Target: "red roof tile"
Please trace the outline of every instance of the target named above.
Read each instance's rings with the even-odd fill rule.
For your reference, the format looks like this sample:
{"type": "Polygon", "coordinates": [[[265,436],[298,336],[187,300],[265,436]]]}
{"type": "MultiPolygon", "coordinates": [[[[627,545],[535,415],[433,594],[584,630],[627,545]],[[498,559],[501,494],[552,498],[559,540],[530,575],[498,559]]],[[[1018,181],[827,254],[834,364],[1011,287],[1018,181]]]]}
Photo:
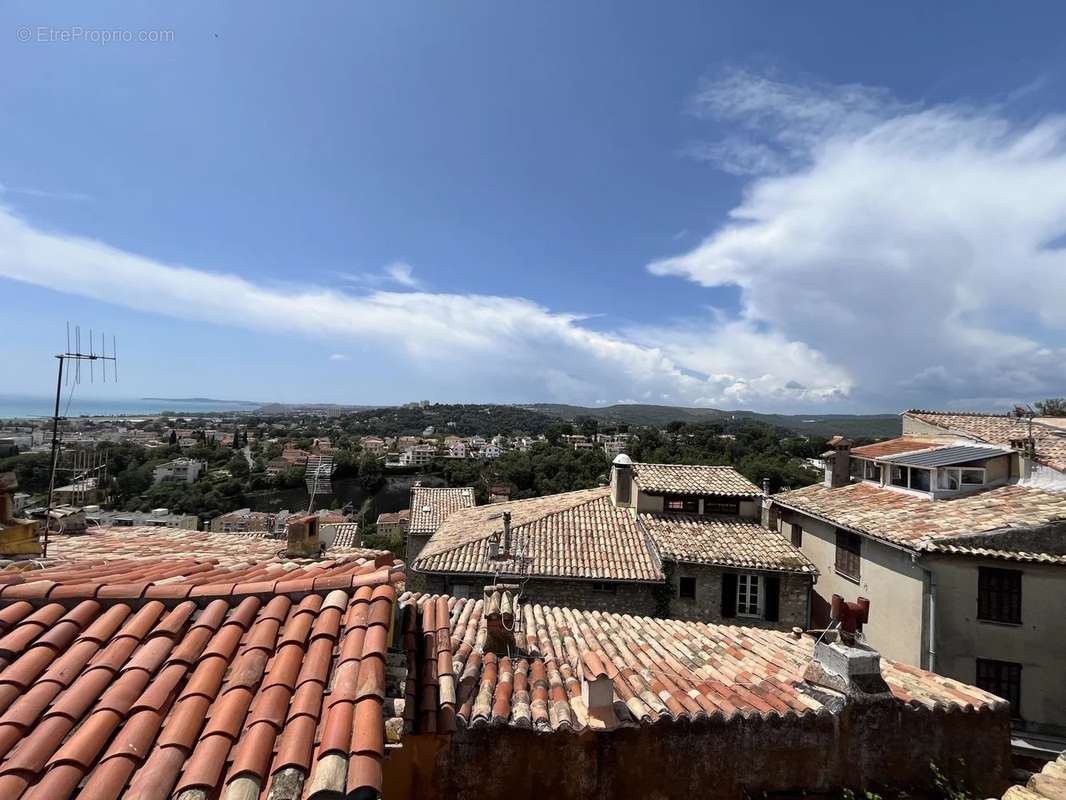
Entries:
{"type": "MultiPolygon", "coordinates": [[[[590,715],[581,698],[580,670],[611,677],[615,692],[615,725],[638,725],[663,720],[694,720],[711,716],[833,713],[822,693],[812,692],[803,677],[813,651],[813,639],[771,630],[604,613],[527,604],[519,607],[513,655],[507,658],[485,650],[487,638],[486,601],[406,594],[400,601],[405,610],[405,631],[421,619],[423,635],[428,639],[438,605],[448,609],[450,637],[443,637],[453,669],[446,675],[458,684],[457,715],[461,725],[507,725],[547,731],[576,731],[604,726],[604,719],[590,715]]],[[[929,708],[1003,707],[1004,701],[981,690],[938,675],[883,659],[881,672],[899,702],[929,708]]],[[[422,710],[418,730],[431,730],[445,716],[445,698],[434,695],[435,704],[422,710]]]]}
{"type": "MultiPolygon", "coordinates": [[[[59,564],[42,571],[67,580],[77,573],[88,588],[111,587],[111,597],[71,599],[62,603],[41,599],[36,610],[23,600],[0,601],[0,798],[163,797],[197,788],[215,797],[239,780],[242,790],[265,796],[283,769],[297,769],[300,782],[311,787],[321,758],[343,758],[354,786],[380,792],[384,736],[385,654],[396,594],[388,580],[402,579],[402,572],[351,559],[327,560],[302,565],[318,577],[306,578],[309,594],[299,597],[270,593],[270,582],[244,585],[256,591],[231,597],[141,599],[108,578],[138,571],[127,561],[91,564],[82,570],[59,564]]],[[[173,576],[172,561],[141,562],[141,576],[173,576]]]]}

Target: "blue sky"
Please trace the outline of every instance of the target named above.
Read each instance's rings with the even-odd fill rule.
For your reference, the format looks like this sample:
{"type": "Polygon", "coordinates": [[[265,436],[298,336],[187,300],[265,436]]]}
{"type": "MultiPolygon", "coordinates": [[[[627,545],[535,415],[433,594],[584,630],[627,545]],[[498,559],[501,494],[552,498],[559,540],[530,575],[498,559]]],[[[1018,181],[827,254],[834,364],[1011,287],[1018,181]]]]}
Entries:
{"type": "Polygon", "coordinates": [[[508,8],[495,3],[128,4],[5,3],[0,15],[0,210],[0,354],[11,367],[0,391],[46,394],[66,319],[116,334],[123,358],[121,394],[344,402],[463,401],[656,402],[767,410],[890,411],[912,406],[993,408],[1065,392],[1066,262],[1066,127],[1061,87],[1066,71],[1065,10],[1053,3],[1009,10],[998,4],[707,3],[645,4],[540,3],[508,8]],[[162,31],[167,41],[97,41],[108,32],[162,31]]]}

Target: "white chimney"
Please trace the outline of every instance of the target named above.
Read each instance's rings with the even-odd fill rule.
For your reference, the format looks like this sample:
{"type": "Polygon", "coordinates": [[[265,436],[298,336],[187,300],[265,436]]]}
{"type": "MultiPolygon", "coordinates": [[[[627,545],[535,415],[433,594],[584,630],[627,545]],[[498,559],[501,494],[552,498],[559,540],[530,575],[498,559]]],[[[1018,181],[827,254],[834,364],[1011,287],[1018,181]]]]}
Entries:
{"type": "Polygon", "coordinates": [[[633,478],[632,459],[627,455],[623,453],[615,457],[612,463],[611,474],[611,499],[614,506],[620,508],[627,508],[633,506],[632,486],[633,478]]]}

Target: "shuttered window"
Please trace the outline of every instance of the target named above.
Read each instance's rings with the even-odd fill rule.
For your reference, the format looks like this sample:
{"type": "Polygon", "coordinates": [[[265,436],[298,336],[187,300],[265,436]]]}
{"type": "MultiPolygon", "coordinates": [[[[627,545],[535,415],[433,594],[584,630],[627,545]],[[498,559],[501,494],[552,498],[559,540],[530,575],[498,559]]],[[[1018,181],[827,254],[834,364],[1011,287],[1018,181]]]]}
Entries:
{"type": "Polygon", "coordinates": [[[836,536],[835,569],[837,573],[856,581],[860,580],[861,546],[861,537],[854,533],[838,530],[836,536]]]}
{"type": "Polygon", "coordinates": [[[1021,624],[1022,571],[997,568],[980,567],[978,575],[978,606],[977,617],[981,620],[1017,624],[1021,624]]]}
{"type": "Polygon", "coordinates": [[[1009,701],[1012,715],[1017,718],[1021,718],[1020,699],[1021,664],[987,659],[976,659],[976,683],[978,687],[1009,701]]]}

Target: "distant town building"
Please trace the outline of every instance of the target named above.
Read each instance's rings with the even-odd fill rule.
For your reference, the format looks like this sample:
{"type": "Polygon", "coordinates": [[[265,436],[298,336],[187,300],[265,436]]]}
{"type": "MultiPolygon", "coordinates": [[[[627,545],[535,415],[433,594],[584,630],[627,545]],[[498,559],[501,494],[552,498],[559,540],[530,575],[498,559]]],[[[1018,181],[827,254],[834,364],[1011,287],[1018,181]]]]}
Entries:
{"type": "Polygon", "coordinates": [[[148,512],[128,511],[101,510],[96,506],[87,506],[83,508],[89,525],[95,527],[164,527],[185,529],[194,531],[199,529],[199,518],[195,515],[187,515],[170,512],[168,508],[158,508],[148,512]]]}
{"type": "Polygon", "coordinates": [[[210,521],[209,530],[218,533],[242,533],[254,531],[272,531],[275,523],[276,513],[253,511],[249,508],[243,508],[219,516],[210,521]]]}
{"type": "Polygon", "coordinates": [[[410,509],[406,509],[398,512],[386,513],[380,514],[377,519],[376,524],[377,533],[384,536],[402,536],[406,535],[410,518],[410,509]]]}
{"type": "Polygon", "coordinates": [[[153,483],[157,484],[163,482],[182,482],[191,483],[197,480],[206,468],[206,462],[187,458],[178,458],[160,465],[153,470],[153,483]]]}

